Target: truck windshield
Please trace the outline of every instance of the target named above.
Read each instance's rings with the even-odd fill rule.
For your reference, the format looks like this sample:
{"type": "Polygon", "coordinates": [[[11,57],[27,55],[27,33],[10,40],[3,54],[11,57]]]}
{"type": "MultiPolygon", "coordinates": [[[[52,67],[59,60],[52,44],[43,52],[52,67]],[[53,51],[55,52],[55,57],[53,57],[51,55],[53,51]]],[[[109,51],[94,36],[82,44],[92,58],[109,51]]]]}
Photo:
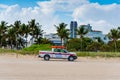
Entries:
{"type": "Polygon", "coordinates": [[[63,49],[64,53],[68,53],[69,52],[65,49],[63,49]]]}
{"type": "Polygon", "coordinates": [[[69,52],[65,49],[54,49],[54,52],[58,52],[67,53],[69,52]]]}

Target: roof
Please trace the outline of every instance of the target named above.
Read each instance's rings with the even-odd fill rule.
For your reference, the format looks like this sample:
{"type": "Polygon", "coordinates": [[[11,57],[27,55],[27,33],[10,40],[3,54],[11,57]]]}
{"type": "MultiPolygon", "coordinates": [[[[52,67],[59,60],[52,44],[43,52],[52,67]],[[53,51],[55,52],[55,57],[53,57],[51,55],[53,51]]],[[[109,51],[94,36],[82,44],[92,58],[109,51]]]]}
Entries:
{"type": "Polygon", "coordinates": [[[97,30],[96,30],[92,30],[92,32],[102,32],[97,30]]]}

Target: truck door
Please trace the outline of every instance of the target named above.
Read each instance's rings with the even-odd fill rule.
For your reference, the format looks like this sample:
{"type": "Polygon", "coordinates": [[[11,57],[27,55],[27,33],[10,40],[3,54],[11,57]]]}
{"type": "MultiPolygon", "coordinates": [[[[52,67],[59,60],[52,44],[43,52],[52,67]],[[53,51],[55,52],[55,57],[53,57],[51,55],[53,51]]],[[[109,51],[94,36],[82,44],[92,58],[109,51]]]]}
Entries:
{"type": "Polygon", "coordinates": [[[62,54],[62,58],[68,58],[67,51],[63,49],[61,50],[62,54]]]}
{"type": "Polygon", "coordinates": [[[55,54],[55,58],[62,58],[62,56],[61,49],[57,49],[57,52],[55,54]]]}

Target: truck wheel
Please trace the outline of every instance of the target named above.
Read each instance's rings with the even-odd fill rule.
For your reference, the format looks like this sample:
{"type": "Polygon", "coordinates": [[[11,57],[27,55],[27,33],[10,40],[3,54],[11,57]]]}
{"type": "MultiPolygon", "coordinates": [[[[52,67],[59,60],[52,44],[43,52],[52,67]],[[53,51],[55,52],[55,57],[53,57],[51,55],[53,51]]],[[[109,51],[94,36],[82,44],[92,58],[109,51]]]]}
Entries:
{"type": "Polygon", "coordinates": [[[50,57],[49,55],[45,55],[44,58],[44,60],[49,61],[50,57]]]}
{"type": "Polygon", "coordinates": [[[72,56],[71,55],[68,59],[68,61],[74,61],[74,57],[72,56]]]}

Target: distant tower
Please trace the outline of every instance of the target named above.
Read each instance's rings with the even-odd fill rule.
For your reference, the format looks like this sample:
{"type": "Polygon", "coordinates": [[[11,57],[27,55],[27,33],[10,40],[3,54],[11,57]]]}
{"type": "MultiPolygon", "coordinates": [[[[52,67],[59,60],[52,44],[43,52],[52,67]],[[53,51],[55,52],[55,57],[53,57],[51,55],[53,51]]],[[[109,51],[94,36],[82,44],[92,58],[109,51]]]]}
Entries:
{"type": "Polygon", "coordinates": [[[71,21],[70,26],[70,38],[76,38],[77,32],[76,33],[77,27],[77,22],[75,21],[71,21]]]}

